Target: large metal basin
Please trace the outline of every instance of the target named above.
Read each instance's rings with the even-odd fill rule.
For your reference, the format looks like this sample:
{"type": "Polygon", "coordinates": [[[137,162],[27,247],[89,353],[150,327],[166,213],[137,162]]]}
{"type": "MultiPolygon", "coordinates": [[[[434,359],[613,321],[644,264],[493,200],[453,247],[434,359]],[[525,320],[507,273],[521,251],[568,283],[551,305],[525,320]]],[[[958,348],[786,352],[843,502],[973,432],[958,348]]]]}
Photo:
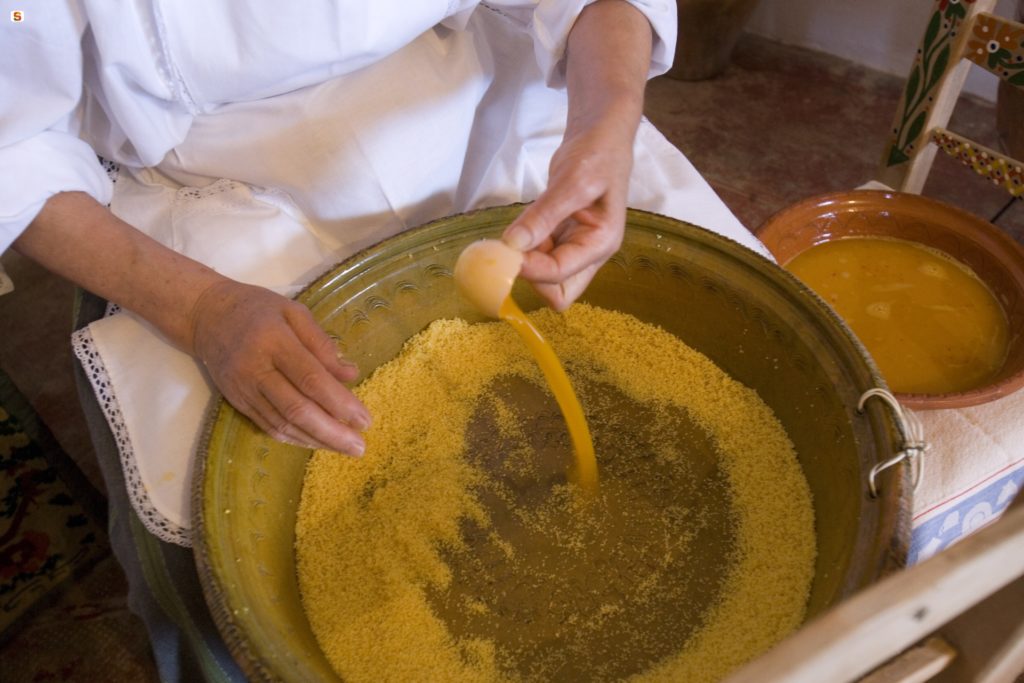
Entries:
{"type": "MultiPolygon", "coordinates": [[[[717,234],[661,216],[631,210],[623,249],[599,272],[584,299],[594,305],[626,312],[670,331],[758,393],[774,411],[794,443],[813,496],[818,549],[816,571],[808,602],[809,619],[903,563],[908,526],[907,473],[900,467],[886,469],[878,479],[880,496],[870,497],[866,478],[873,465],[893,458],[904,438],[887,405],[870,400],[861,414],[856,407],[864,391],[884,385],[863,348],[831,310],[799,282],[775,264],[717,234]]],[[[233,654],[252,680],[320,681],[337,679],[315,640],[300,604],[293,551],[297,505],[309,451],[276,443],[263,435],[225,403],[211,417],[202,460],[197,469],[193,511],[199,572],[214,617],[233,654]]],[[[481,318],[456,295],[450,272],[461,249],[473,240],[498,234],[522,207],[509,206],[447,218],[407,232],[352,257],[312,284],[300,297],[326,329],[340,337],[349,357],[358,363],[364,376],[395,355],[405,341],[438,317],[481,318]]],[[[527,310],[541,304],[525,285],[515,296],[527,310]]]]}

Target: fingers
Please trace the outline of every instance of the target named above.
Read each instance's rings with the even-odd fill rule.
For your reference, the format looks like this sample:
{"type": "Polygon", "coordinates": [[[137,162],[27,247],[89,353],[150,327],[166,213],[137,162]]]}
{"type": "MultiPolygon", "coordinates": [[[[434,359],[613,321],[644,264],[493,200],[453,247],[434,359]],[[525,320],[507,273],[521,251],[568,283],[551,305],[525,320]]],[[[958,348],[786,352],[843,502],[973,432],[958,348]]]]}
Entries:
{"type": "Polygon", "coordinates": [[[502,238],[511,247],[525,252],[535,249],[543,242],[550,237],[565,220],[595,203],[601,196],[605,188],[599,184],[580,179],[578,173],[565,180],[552,179],[548,189],[522,212],[505,231],[502,238]]]}
{"type": "Polygon", "coordinates": [[[589,285],[601,264],[593,264],[560,283],[535,283],[534,288],[548,303],[555,310],[561,312],[568,308],[576,299],[580,297],[589,285]]]}
{"type": "Polygon", "coordinates": [[[289,425],[273,406],[260,394],[248,401],[238,398],[234,399],[228,398],[229,402],[237,409],[252,420],[256,426],[276,441],[307,449],[328,448],[325,444],[318,443],[315,439],[294,425],[289,425]]]}
{"type": "MultiPolygon", "coordinates": [[[[370,426],[371,419],[368,411],[349,390],[342,385],[325,368],[316,357],[301,348],[291,353],[277,354],[274,358],[274,372],[267,373],[258,385],[265,395],[280,408],[283,404],[274,400],[263,385],[267,378],[274,380],[280,375],[295,391],[297,395],[310,401],[335,420],[343,421],[357,430],[362,431],[370,426]]],[[[300,422],[298,426],[309,427],[300,422]]]]}
{"type": "Polygon", "coordinates": [[[561,284],[588,269],[596,270],[595,266],[602,264],[619,249],[622,237],[622,226],[614,225],[611,219],[592,224],[585,224],[569,218],[553,238],[532,251],[526,253],[521,271],[522,276],[534,283],[561,284]]]}
{"type": "Polygon", "coordinates": [[[366,449],[360,433],[370,425],[369,412],[345,385],[359,375],[356,366],[340,358],[334,343],[316,323],[306,307],[264,289],[236,283],[227,283],[218,297],[209,299],[197,312],[194,338],[196,351],[227,400],[274,438],[289,443],[359,455],[366,449]]]}
{"type": "MultiPolygon", "coordinates": [[[[259,414],[269,425],[268,433],[272,436],[287,441],[297,440],[307,446],[324,448],[356,456],[362,455],[365,450],[365,442],[359,432],[359,428],[341,421],[328,413],[319,405],[304,395],[282,373],[271,373],[260,380],[258,387],[259,395],[249,403],[259,409],[259,414]]],[[[351,393],[345,390],[351,401],[365,411],[351,393]]]]}
{"type": "Polygon", "coordinates": [[[289,309],[285,314],[286,319],[301,343],[316,359],[326,369],[340,382],[347,383],[355,381],[359,373],[358,367],[353,363],[345,359],[340,353],[334,340],[316,323],[308,309],[298,303],[295,308],[289,309]]]}
{"type": "Polygon", "coordinates": [[[371,418],[367,409],[343,383],[353,381],[358,374],[358,367],[342,359],[333,340],[318,326],[307,309],[296,306],[286,310],[285,316],[298,344],[282,349],[273,355],[273,369],[260,377],[256,387],[273,409],[273,413],[266,409],[262,411],[276,431],[288,436],[295,433],[312,437],[312,443],[353,455],[361,455],[366,447],[360,433],[370,426],[371,418]]]}

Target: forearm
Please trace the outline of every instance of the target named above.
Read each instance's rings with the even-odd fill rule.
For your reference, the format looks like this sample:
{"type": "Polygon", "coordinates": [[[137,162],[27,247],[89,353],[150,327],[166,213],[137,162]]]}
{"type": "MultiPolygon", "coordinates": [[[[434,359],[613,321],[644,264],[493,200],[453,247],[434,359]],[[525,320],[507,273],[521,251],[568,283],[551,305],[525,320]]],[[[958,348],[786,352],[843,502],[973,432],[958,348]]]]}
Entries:
{"type": "Polygon", "coordinates": [[[72,192],[52,196],[28,229],[14,242],[14,249],[52,271],[91,291],[136,313],[158,328],[172,343],[189,353],[193,352],[193,313],[202,295],[213,285],[227,280],[214,271],[164,246],[120,220],[87,194],[72,192]]]}
{"type": "Polygon", "coordinates": [[[650,66],[652,45],[652,30],[646,16],[622,0],[599,0],[582,11],[569,36],[567,51],[567,87],[569,98],[568,136],[578,130],[598,123],[620,127],[618,132],[633,139],[642,114],[645,87],[650,66]]]}

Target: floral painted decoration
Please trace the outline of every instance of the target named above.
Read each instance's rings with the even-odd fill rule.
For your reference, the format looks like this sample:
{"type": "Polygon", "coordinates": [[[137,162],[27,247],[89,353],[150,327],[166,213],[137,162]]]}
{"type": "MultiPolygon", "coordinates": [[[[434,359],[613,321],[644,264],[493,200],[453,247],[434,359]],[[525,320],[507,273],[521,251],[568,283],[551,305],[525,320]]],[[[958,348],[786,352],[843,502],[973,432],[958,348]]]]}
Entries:
{"type": "Polygon", "coordinates": [[[965,55],[966,58],[990,71],[1015,86],[1024,87],[1024,25],[981,12],[975,19],[965,55]]]}
{"type": "Polygon", "coordinates": [[[975,0],[939,0],[930,19],[921,45],[918,51],[904,90],[904,95],[892,133],[893,137],[886,160],[886,166],[895,166],[909,161],[915,144],[924,131],[925,122],[934,99],[933,93],[950,66],[953,46],[967,14],[967,6],[973,4],[975,0]]]}
{"type": "Polygon", "coordinates": [[[1024,196],[1024,164],[1004,156],[944,129],[939,128],[932,131],[931,140],[949,155],[988,179],[994,184],[1008,191],[1014,197],[1024,196]]]}

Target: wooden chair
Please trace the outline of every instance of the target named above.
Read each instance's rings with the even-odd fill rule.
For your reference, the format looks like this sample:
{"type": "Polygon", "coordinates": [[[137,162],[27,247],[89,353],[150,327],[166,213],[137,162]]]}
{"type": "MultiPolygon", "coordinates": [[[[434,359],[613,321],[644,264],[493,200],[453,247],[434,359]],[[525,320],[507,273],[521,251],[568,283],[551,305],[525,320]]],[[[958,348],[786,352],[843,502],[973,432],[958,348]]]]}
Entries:
{"type": "Polygon", "coordinates": [[[891,188],[907,192],[920,193],[939,148],[1016,197],[1024,196],[1024,163],[975,142],[946,128],[970,68],[980,66],[1012,86],[1024,88],[1024,24],[991,13],[998,0],[937,0],[907,80],[877,177],[878,181],[891,188]]]}

